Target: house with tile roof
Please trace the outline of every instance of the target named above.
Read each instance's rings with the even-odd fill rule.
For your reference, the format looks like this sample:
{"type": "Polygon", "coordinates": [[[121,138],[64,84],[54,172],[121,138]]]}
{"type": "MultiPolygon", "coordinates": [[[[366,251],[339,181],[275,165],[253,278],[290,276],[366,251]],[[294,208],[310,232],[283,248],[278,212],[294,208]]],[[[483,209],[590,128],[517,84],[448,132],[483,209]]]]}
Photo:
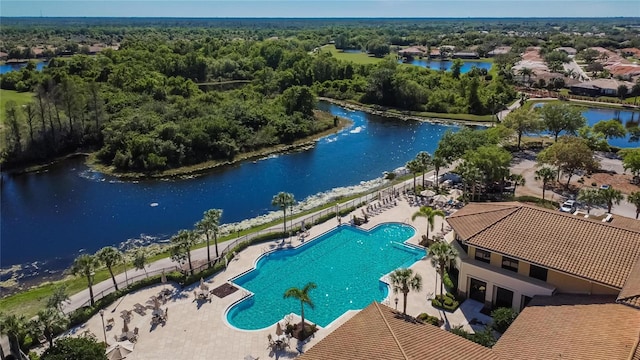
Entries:
{"type": "Polygon", "coordinates": [[[435,326],[418,321],[377,302],[373,302],[296,359],[303,360],[346,360],[350,359],[387,360],[466,360],[470,359],[479,360],[495,360],[499,359],[492,350],[435,326]]]}
{"type": "Polygon", "coordinates": [[[448,218],[457,240],[465,253],[460,255],[458,291],[463,296],[483,302],[487,308],[510,307],[519,311],[536,295],[573,294],[621,296],[620,302],[636,303],[640,294],[640,281],[632,281],[640,279],[640,230],[624,221],[602,222],[516,202],[504,203],[470,204],[448,218]]]}

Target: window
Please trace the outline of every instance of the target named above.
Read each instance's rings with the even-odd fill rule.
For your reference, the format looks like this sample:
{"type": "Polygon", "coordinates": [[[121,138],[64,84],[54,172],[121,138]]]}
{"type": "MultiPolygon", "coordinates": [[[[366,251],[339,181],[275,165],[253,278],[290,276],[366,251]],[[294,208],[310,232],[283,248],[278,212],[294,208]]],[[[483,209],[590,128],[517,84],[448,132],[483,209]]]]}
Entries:
{"type": "Polygon", "coordinates": [[[514,295],[513,291],[499,287],[496,287],[495,304],[495,308],[503,307],[510,308],[512,307],[513,299],[513,295],[514,295]]]}
{"type": "Polygon", "coordinates": [[[529,275],[530,277],[544,281],[547,281],[547,276],[548,270],[545,268],[540,267],[532,264],[530,267],[529,275]]]}
{"type": "Polygon", "coordinates": [[[489,263],[490,263],[491,253],[487,251],[479,249],[476,249],[475,254],[475,259],[482,262],[489,263]]]}
{"type": "Polygon", "coordinates": [[[518,264],[519,264],[518,260],[504,256],[502,258],[502,268],[505,269],[516,272],[518,271],[518,264]]]}
{"type": "Polygon", "coordinates": [[[520,311],[522,311],[529,303],[532,299],[533,298],[525,295],[522,295],[521,302],[521,306],[520,311]]]}

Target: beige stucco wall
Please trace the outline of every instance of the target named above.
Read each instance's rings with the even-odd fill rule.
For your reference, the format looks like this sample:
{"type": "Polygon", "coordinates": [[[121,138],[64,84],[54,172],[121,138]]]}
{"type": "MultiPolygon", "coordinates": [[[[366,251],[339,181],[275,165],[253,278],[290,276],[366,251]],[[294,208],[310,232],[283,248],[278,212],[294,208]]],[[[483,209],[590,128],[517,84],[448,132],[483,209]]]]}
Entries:
{"type": "Polygon", "coordinates": [[[618,295],[619,290],[606,287],[575,277],[551,270],[548,270],[547,282],[558,288],[558,292],[565,293],[608,295],[618,295]]]}
{"type": "Polygon", "coordinates": [[[474,278],[486,282],[486,296],[485,303],[494,303],[496,287],[500,287],[510,290],[514,292],[513,305],[514,310],[520,311],[522,295],[532,297],[536,295],[553,295],[555,288],[541,281],[522,276],[510,271],[499,268],[495,268],[487,264],[470,259],[462,262],[459,278],[459,292],[468,296],[470,284],[470,278],[474,278]]]}
{"type": "Polygon", "coordinates": [[[519,260],[518,269],[518,273],[524,276],[529,276],[530,266],[530,264],[526,262],[520,261],[519,260]]]}

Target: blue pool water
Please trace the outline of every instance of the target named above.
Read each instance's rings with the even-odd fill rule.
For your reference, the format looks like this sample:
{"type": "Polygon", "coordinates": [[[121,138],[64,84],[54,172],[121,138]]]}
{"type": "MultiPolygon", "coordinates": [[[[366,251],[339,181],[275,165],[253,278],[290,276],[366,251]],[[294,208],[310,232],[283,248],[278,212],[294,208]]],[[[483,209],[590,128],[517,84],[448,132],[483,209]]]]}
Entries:
{"type": "Polygon", "coordinates": [[[234,305],[227,313],[228,322],[238,328],[248,330],[260,329],[271,326],[288,314],[293,313],[300,314],[300,301],[293,299],[283,299],[283,293],[291,287],[303,288],[308,282],[315,282],[318,288],[310,290],[310,297],[315,305],[314,310],[305,305],[305,319],[324,327],[348,310],[362,309],[373,301],[381,301],[388,295],[388,287],[379,279],[384,275],[400,267],[408,267],[426,255],[424,250],[402,244],[416,233],[412,226],[395,223],[388,223],[376,227],[370,231],[366,231],[345,225],[337,228],[298,248],[275,251],[260,258],[255,269],[233,280],[233,282],[254,293],[254,295],[234,305]]]}
{"type": "MultiPolygon", "coordinates": [[[[453,61],[426,60],[420,59],[414,59],[407,62],[403,62],[402,60],[399,60],[399,63],[405,63],[426,68],[433,70],[438,70],[449,71],[453,65],[453,61]]],[[[469,72],[474,66],[483,69],[490,70],[492,66],[491,62],[472,61],[472,62],[467,61],[463,61],[463,64],[461,68],[461,73],[463,74],[469,72]]]]}

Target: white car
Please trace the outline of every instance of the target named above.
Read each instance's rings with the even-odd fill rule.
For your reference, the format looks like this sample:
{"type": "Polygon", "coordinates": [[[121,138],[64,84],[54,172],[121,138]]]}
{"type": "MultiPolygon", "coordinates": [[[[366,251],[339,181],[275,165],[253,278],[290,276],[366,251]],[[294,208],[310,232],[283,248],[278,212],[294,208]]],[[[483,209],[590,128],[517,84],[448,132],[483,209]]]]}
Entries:
{"type": "Polygon", "coordinates": [[[562,212],[571,213],[575,212],[577,207],[576,201],[574,200],[566,200],[561,206],[559,210],[562,212]]]}

